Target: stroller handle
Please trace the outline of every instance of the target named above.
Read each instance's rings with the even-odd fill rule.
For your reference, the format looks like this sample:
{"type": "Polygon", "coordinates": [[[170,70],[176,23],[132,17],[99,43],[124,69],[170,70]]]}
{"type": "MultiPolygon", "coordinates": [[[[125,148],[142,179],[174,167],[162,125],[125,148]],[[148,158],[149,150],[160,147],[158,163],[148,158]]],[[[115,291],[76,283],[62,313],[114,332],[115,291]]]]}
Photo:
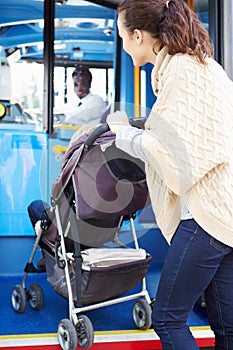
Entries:
{"type": "Polygon", "coordinates": [[[84,147],[88,149],[90,148],[98,137],[99,137],[106,132],[110,130],[110,129],[107,123],[106,123],[99,125],[95,130],[91,132],[91,133],[87,138],[84,144],[84,147]]]}
{"type": "MultiPolygon", "coordinates": [[[[105,123],[100,125],[93,131],[91,133],[87,138],[84,144],[84,147],[88,149],[92,146],[96,139],[106,132],[110,130],[110,129],[107,123],[105,123]]],[[[130,125],[140,129],[144,129],[144,125],[146,120],[146,118],[129,118],[129,123],[130,125]]]]}

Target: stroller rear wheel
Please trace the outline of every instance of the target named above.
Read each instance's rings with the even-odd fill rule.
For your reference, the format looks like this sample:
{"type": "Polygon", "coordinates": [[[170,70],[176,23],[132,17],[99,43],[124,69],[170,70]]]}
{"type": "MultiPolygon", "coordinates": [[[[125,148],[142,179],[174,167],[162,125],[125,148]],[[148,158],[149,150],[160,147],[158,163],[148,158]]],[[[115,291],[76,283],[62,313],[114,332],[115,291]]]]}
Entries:
{"type": "Polygon", "coordinates": [[[71,320],[67,319],[62,319],[59,324],[58,327],[58,339],[59,343],[63,350],[76,350],[77,344],[77,336],[76,329],[73,324],[71,320]]]}
{"type": "Polygon", "coordinates": [[[76,325],[78,343],[79,347],[86,349],[90,348],[92,345],[94,341],[94,332],[92,324],[88,317],[84,315],[82,315],[78,317],[78,321],[76,325]]]}
{"type": "Polygon", "coordinates": [[[150,306],[145,299],[139,299],[134,303],[133,308],[133,319],[135,324],[139,329],[144,330],[149,329],[151,326],[151,315],[152,311],[150,306]]]}
{"type": "Polygon", "coordinates": [[[39,310],[42,308],[44,300],[43,293],[43,291],[40,285],[36,283],[33,283],[29,288],[28,292],[29,296],[29,301],[31,308],[35,310],[39,310]]]}
{"type": "Polygon", "coordinates": [[[22,313],[25,311],[26,305],[26,292],[22,285],[15,285],[12,291],[12,298],[11,296],[12,305],[14,309],[17,313],[22,313]]]}

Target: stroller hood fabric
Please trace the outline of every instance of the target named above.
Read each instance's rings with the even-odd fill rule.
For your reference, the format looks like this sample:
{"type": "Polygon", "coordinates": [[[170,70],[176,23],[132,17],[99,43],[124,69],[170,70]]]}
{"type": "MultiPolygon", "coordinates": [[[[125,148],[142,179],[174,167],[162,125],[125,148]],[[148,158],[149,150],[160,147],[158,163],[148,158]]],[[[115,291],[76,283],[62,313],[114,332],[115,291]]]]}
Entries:
{"type": "Polygon", "coordinates": [[[90,149],[84,148],[84,143],[88,135],[84,135],[74,142],[74,144],[69,148],[64,157],[59,177],[52,187],[52,197],[57,201],[64,199],[64,193],[68,204],[75,203],[75,209],[77,218],[81,220],[87,220],[91,219],[100,220],[109,220],[109,218],[117,217],[132,214],[138,210],[144,208],[148,203],[148,190],[145,177],[144,168],[144,164],[139,160],[130,156],[124,152],[116,148],[115,143],[115,136],[110,132],[106,132],[94,142],[90,149]]]}

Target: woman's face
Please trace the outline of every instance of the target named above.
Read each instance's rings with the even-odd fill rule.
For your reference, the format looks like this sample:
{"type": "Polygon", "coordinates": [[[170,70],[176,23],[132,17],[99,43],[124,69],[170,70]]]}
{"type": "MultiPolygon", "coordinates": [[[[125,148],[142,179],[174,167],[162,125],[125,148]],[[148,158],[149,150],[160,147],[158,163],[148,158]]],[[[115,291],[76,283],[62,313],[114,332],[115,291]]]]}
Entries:
{"type": "Polygon", "coordinates": [[[131,57],[135,66],[140,66],[144,64],[141,57],[141,51],[139,46],[137,42],[137,38],[135,34],[131,35],[129,35],[123,23],[123,15],[121,12],[118,17],[118,22],[117,20],[119,36],[122,38],[123,44],[123,48],[131,57]]]}
{"type": "Polygon", "coordinates": [[[131,35],[128,33],[126,28],[124,25],[123,17],[123,13],[120,13],[118,17],[118,22],[117,20],[119,36],[122,38],[123,44],[123,48],[131,57],[133,61],[134,66],[142,66],[149,62],[154,63],[155,55],[153,52],[153,46],[156,40],[146,31],[142,30],[135,29],[133,34],[131,35]]]}

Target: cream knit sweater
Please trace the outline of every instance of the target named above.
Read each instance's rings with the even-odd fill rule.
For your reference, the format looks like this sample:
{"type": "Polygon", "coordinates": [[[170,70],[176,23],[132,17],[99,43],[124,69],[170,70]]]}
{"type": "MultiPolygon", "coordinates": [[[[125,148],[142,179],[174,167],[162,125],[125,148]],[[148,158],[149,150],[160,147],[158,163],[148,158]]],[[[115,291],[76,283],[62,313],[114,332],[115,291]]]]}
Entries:
{"type": "Polygon", "coordinates": [[[194,219],[213,237],[233,248],[233,91],[233,84],[219,64],[210,58],[206,58],[207,65],[202,65],[193,57],[187,54],[169,55],[165,46],[156,57],[155,65],[152,72],[152,83],[154,91],[157,95],[157,100],[148,119],[141,139],[143,150],[150,163],[146,165],[146,174],[153,208],[157,222],[167,241],[170,241],[180,221],[181,213],[181,199],[185,203],[194,219]]]}

